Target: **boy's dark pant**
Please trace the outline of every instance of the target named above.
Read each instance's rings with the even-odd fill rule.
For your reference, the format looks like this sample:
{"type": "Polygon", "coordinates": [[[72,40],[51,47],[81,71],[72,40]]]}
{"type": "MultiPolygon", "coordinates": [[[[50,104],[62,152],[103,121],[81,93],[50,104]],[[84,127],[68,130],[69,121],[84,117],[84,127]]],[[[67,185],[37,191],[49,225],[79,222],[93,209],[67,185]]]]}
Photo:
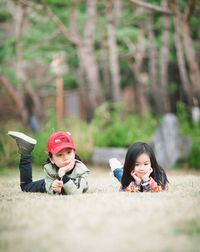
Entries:
{"type": "Polygon", "coordinates": [[[21,189],[22,191],[31,192],[39,192],[43,193],[46,192],[45,184],[45,180],[43,179],[32,182],[32,156],[30,155],[21,155],[19,166],[20,174],[20,183],[21,189]]]}

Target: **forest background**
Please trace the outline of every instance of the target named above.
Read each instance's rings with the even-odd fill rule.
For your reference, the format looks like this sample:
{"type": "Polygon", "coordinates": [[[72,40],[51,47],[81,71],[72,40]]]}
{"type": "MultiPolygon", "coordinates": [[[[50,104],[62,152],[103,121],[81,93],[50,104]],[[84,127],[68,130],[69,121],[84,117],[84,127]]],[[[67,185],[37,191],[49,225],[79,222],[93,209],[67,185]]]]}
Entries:
{"type": "MultiPolygon", "coordinates": [[[[193,142],[191,154],[185,162],[190,168],[200,168],[200,123],[194,121],[192,115],[193,108],[200,108],[200,73],[199,68],[200,40],[200,1],[191,0],[187,1],[154,0],[148,1],[129,0],[119,1],[73,0],[69,1],[57,0],[34,1],[20,0],[1,0],[0,5],[0,97],[0,117],[1,121],[0,152],[1,166],[12,166],[18,162],[17,150],[5,133],[9,130],[18,130],[34,136],[39,142],[34,153],[33,162],[40,165],[44,158],[45,146],[48,135],[55,130],[67,130],[71,132],[78,148],[78,152],[84,161],[89,161],[94,146],[106,147],[128,147],[131,143],[139,140],[151,143],[152,135],[163,115],[170,112],[176,114],[179,120],[182,133],[192,138],[193,142]],[[68,93],[72,90],[77,90],[79,99],[80,114],[77,119],[66,116],[63,106],[62,96],[68,93]],[[49,96],[53,96],[57,103],[47,103],[49,96]],[[58,92],[60,86],[63,90],[63,94],[58,92]]],[[[74,109],[69,106],[69,111],[74,109]]]]}

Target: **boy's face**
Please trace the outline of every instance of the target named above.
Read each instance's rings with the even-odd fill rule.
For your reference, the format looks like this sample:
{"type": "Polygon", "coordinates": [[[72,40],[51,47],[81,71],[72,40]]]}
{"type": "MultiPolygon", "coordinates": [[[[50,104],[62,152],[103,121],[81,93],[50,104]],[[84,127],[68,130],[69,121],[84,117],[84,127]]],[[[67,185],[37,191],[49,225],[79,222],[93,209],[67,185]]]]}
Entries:
{"type": "Polygon", "coordinates": [[[51,159],[50,157],[51,163],[55,164],[58,168],[66,167],[73,168],[73,167],[75,160],[75,151],[72,149],[66,148],[62,150],[59,153],[55,154],[54,153],[51,159]]]}

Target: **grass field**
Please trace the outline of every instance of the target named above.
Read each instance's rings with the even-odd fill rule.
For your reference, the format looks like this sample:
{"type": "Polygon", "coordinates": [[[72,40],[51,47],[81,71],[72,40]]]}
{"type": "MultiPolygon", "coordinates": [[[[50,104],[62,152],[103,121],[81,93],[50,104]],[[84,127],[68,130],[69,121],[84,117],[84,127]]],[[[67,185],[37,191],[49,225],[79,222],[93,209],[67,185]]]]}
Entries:
{"type": "MultiPolygon", "coordinates": [[[[170,182],[169,191],[160,193],[126,193],[118,192],[119,184],[113,177],[109,175],[109,170],[104,168],[91,168],[90,182],[90,188],[87,194],[72,196],[51,196],[46,194],[32,193],[24,193],[19,190],[19,175],[17,169],[11,175],[1,172],[0,180],[0,251],[7,252],[51,251],[82,252],[125,252],[133,251],[146,252],[151,251],[172,252],[170,251],[193,252],[200,251],[200,173],[189,173],[173,172],[167,171],[170,182]]],[[[35,174],[35,179],[43,177],[41,172],[35,174]]]]}

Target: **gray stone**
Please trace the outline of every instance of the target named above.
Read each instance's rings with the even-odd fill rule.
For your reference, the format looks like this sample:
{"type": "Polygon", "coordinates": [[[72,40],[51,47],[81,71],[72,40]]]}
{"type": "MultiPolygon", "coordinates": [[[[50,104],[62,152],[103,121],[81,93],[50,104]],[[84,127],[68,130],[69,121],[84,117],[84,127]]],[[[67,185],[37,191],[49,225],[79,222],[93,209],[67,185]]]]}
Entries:
{"type": "Polygon", "coordinates": [[[165,115],[161,121],[161,125],[160,126],[155,132],[153,136],[153,146],[158,163],[163,166],[169,167],[173,167],[177,162],[178,161],[187,158],[190,152],[192,144],[192,140],[188,137],[181,135],[180,132],[179,125],[177,117],[173,114],[169,113],[165,115]]]}
{"type": "Polygon", "coordinates": [[[108,147],[104,148],[96,147],[93,152],[92,154],[91,161],[95,164],[109,164],[109,159],[114,157],[117,158],[120,162],[124,163],[124,160],[126,155],[127,149],[125,148],[113,148],[115,147],[110,148],[108,147]]]}
{"type": "Polygon", "coordinates": [[[196,106],[195,105],[192,109],[192,119],[195,124],[196,124],[200,123],[200,108],[196,106]]]}

